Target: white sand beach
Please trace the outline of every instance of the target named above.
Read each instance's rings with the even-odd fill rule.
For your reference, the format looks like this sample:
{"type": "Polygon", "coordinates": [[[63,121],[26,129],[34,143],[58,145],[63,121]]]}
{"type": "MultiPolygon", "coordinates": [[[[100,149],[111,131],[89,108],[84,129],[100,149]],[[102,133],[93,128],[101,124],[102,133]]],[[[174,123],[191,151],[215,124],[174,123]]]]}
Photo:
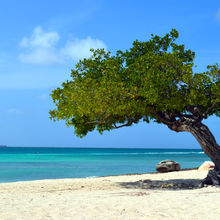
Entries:
{"type": "Polygon", "coordinates": [[[215,187],[211,186],[199,189],[190,189],[190,184],[196,184],[207,175],[207,171],[199,172],[196,170],[183,171],[157,174],[128,175],[94,178],[72,179],[46,180],[24,182],[4,183],[0,183],[0,219],[3,220],[45,220],[64,220],[68,219],[75,220],[81,219],[88,220],[139,220],[143,219],[156,220],[164,219],[174,220],[193,220],[202,219],[212,220],[220,219],[220,187],[215,187]],[[177,183],[181,184],[186,183],[186,189],[174,189],[177,183]],[[150,188],[146,186],[149,182],[153,185],[158,184],[164,188],[150,188]]]}

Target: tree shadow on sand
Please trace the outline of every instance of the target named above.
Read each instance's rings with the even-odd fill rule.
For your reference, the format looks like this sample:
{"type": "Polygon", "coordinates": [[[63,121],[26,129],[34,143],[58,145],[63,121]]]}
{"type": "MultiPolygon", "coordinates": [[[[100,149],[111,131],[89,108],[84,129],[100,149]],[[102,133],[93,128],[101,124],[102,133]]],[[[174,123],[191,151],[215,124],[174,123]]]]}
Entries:
{"type": "Polygon", "coordinates": [[[202,188],[198,185],[200,184],[202,180],[198,179],[181,179],[163,180],[164,181],[158,180],[153,180],[147,179],[145,180],[141,180],[134,182],[123,182],[119,183],[119,185],[125,188],[132,189],[143,189],[150,190],[148,189],[157,190],[188,190],[202,188]]]}

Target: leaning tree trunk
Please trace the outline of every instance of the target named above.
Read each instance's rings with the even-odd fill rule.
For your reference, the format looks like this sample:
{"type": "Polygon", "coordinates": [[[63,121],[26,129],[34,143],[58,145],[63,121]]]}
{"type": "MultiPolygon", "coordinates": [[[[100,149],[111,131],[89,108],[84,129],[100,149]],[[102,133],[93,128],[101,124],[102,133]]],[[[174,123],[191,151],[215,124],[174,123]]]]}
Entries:
{"type": "Polygon", "coordinates": [[[205,154],[215,163],[215,168],[216,170],[220,170],[220,148],[215,139],[208,127],[200,122],[196,124],[191,127],[189,127],[189,132],[192,133],[195,138],[196,138],[205,154]]]}
{"type": "Polygon", "coordinates": [[[220,185],[220,148],[211,132],[208,127],[200,122],[201,123],[197,123],[189,128],[189,132],[191,132],[195,138],[196,138],[205,154],[214,162],[215,166],[214,170],[210,170],[206,178],[200,183],[200,187],[202,187],[205,185],[220,185]]]}
{"type": "Polygon", "coordinates": [[[200,186],[202,187],[206,184],[207,185],[220,185],[220,147],[217,143],[213,135],[207,126],[201,123],[201,121],[197,121],[191,118],[187,118],[187,119],[182,120],[168,126],[171,130],[173,130],[177,132],[181,132],[186,131],[191,133],[196,138],[205,154],[215,163],[215,167],[214,170],[210,170],[206,178],[201,182],[200,186]]]}

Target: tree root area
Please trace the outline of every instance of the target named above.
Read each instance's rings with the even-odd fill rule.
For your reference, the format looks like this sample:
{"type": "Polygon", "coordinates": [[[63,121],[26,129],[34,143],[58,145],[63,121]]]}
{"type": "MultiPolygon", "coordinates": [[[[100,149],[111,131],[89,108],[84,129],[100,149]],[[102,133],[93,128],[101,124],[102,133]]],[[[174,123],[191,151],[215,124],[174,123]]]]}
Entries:
{"type": "Polygon", "coordinates": [[[217,170],[213,169],[215,170],[210,170],[208,173],[207,177],[203,180],[202,181],[199,185],[199,187],[204,187],[210,185],[216,186],[220,186],[220,170],[217,170]]]}
{"type": "Polygon", "coordinates": [[[120,185],[126,188],[138,189],[142,189],[171,190],[187,190],[196,189],[209,186],[209,185],[214,186],[220,186],[220,170],[218,170],[218,171],[214,169],[209,171],[207,176],[206,178],[202,180],[198,179],[181,179],[161,180],[152,180],[148,179],[136,181],[137,182],[132,182],[120,183],[120,185]]]}

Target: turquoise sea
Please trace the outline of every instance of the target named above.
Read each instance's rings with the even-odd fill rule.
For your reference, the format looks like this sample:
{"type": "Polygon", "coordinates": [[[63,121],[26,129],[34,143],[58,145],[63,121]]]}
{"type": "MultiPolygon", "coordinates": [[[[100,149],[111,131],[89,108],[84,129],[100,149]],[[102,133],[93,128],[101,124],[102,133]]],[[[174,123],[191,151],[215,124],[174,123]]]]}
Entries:
{"type": "Polygon", "coordinates": [[[46,179],[69,178],[76,178],[100,176],[114,175],[136,173],[140,173],[155,172],[156,164],[162,160],[169,159],[179,162],[182,168],[190,168],[197,167],[206,160],[209,160],[201,150],[189,149],[124,149],[84,148],[39,148],[17,147],[8,147],[4,148],[0,148],[0,182],[8,182],[34,180],[46,179]]]}

